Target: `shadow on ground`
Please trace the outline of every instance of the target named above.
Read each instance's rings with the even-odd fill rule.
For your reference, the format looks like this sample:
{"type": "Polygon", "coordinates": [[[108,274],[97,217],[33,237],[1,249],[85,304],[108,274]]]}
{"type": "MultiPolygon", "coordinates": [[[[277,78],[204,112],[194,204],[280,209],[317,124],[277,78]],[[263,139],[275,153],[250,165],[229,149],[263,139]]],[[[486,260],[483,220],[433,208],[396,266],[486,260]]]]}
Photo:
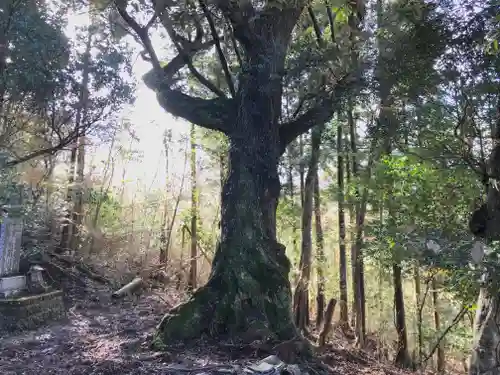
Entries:
{"type": "MultiPolygon", "coordinates": [[[[237,346],[220,348],[207,344],[188,348],[184,347],[170,348],[168,352],[162,353],[152,351],[149,345],[155,328],[162,316],[174,302],[178,302],[178,297],[156,292],[149,293],[134,301],[111,301],[109,291],[87,293],[87,298],[72,298],[69,305],[66,321],[56,323],[34,331],[0,338],[0,375],[127,375],[144,374],[207,375],[213,373],[230,375],[236,373],[233,366],[223,371],[224,366],[245,365],[264,355],[237,346]]],[[[334,345],[323,356],[327,371],[333,374],[353,375],[366,374],[393,375],[402,371],[378,362],[361,352],[355,353],[351,350],[334,345]]],[[[309,371],[313,375],[316,371],[309,371]]]]}

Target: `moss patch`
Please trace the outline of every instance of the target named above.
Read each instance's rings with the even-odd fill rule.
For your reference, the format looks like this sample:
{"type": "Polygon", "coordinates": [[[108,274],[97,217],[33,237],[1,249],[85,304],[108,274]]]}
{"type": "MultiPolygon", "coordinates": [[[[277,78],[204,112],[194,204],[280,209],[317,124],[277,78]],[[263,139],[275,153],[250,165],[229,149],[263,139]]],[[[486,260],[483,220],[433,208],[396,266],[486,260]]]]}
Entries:
{"type": "Polygon", "coordinates": [[[196,339],[204,335],[214,338],[222,336],[229,336],[250,342],[258,339],[289,340],[297,336],[297,332],[292,320],[290,287],[288,279],[288,265],[276,256],[269,256],[284,250],[275,246],[259,246],[252,251],[234,252],[235,247],[221,244],[213,264],[212,274],[207,284],[196,291],[188,301],[172,309],[162,320],[154,340],[154,346],[158,349],[175,342],[196,339]]]}

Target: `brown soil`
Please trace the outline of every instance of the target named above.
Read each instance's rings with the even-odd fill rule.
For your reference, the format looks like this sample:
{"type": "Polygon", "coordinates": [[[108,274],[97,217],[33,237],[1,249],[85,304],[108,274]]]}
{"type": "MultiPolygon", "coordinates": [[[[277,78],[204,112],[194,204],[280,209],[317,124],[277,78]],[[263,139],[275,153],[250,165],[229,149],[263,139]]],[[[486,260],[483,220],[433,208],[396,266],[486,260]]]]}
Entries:
{"type": "MultiPolygon", "coordinates": [[[[170,347],[168,351],[163,353],[151,351],[149,344],[153,333],[164,312],[179,300],[179,296],[172,293],[149,292],[134,300],[113,301],[110,297],[110,290],[103,289],[74,294],[71,290],[65,291],[68,298],[68,312],[66,321],[54,323],[38,330],[0,338],[0,375],[82,375],[175,374],[182,375],[239,373],[238,367],[262,358],[267,354],[260,350],[248,347],[241,347],[231,342],[219,343],[198,342],[197,345],[170,347]]],[[[336,345],[328,348],[326,352],[321,356],[324,372],[347,375],[371,374],[393,375],[402,371],[376,361],[365,353],[336,345]]],[[[311,375],[318,372],[311,367],[309,372],[311,375]]]]}

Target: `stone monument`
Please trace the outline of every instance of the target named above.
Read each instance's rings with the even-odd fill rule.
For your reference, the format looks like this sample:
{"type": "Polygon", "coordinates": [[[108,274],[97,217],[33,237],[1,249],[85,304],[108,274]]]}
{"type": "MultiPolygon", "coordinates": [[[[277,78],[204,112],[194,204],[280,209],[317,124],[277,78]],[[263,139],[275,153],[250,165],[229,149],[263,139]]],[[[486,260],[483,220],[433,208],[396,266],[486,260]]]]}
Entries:
{"type": "Polygon", "coordinates": [[[26,276],[18,275],[21,252],[21,241],[23,226],[21,217],[17,217],[12,213],[17,207],[12,210],[10,216],[7,208],[3,206],[0,227],[0,297],[7,297],[14,296],[22,292],[26,284],[26,276]]]}
{"type": "Polygon", "coordinates": [[[49,321],[59,319],[65,316],[65,311],[61,290],[50,290],[42,279],[42,268],[38,266],[32,266],[27,275],[20,274],[19,268],[22,249],[21,244],[23,229],[23,212],[21,202],[21,195],[9,194],[11,204],[2,206],[1,211],[0,234],[0,338],[2,333],[36,328],[49,321]]]}

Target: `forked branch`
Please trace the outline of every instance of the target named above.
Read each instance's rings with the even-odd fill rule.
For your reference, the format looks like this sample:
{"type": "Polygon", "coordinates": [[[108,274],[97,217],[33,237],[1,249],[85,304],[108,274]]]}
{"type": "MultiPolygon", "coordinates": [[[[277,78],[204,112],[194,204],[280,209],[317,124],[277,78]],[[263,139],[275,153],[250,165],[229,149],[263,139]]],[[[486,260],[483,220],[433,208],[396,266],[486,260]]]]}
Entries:
{"type": "Polygon", "coordinates": [[[316,105],[299,116],[295,119],[289,122],[281,124],[279,130],[281,153],[283,153],[288,145],[301,134],[306,132],[316,125],[323,124],[328,121],[338,109],[338,105],[342,97],[349,87],[348,76],[346,76],[337,83],[333,91],[330,95],[325,95],[323,98],[319,99],[316,105]]]}
{"type": "Polygon", "coordinates": [[[246,48],[251,48],[253,32],[252,28],[250,26],[250,20],[256,16],[256,12],[250,0],[241,0],[237,1],[231,0],[212,0],[211,3],[221,10],[224,15],[230,22],[233,28],[235,38],[246,48]]]}
{"type": "Polygon", "coordinates": [[[198,34],[194,41],[189,41],[168,29],[171,25],[161,12],[157,13],[179,51],[178,55],[167,64],[161,64],[152,45],[148,32],[148,25],[142,27],[128,13],[119,1],[115,1],[115,7],[121,16],[133,30],[142,42],[148,60],[153,65],[153,69],[142,77],[148,87],[157,93],[157,97],[160,104],[165,110],[175,116],[180,117],[190,122],[206,128],[228,133],[235,117],[232,101],[222,97],[215,99],[207,100],[190,96],[172,88],[175,81],[174,76],[185,66],[192,68],[191,60],[195,53],[208,49],[213,45],[214,41],[202,42],[202,35],[198,34]]]}

